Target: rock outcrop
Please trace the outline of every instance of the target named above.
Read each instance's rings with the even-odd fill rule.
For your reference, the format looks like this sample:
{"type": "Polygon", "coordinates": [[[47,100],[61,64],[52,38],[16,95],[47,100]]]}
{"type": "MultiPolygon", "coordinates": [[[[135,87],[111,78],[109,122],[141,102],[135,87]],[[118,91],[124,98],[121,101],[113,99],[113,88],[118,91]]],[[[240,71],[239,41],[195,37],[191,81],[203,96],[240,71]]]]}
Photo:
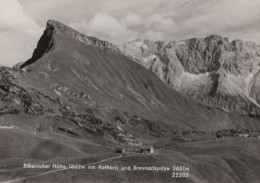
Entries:
{"type": "Polygon", "coordinates": [[[121,46],[120,49],[129,57],[157,75],[162,80],[167,84],[178,91],[207,105],[218,107],[226,111],[244,114],[256,115],[260,114],[259,106],[259,87],[260,47],[256,43],[239,40],[229,42],[228,38],[224,38],[218,35],[212,35],[205,38],[194,38],[176,42],[163,42],[159,41],[155,42],[139,39],[121,46]]]}

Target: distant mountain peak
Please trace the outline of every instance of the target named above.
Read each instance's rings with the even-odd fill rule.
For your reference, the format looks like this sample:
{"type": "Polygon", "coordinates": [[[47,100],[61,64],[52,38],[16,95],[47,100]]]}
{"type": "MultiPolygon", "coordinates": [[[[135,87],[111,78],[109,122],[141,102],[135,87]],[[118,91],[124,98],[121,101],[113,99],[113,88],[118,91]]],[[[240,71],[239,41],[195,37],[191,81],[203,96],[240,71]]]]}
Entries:
{"type": "Polygon", "coordinates": [[[198,101],[219,107],[227,111],[231,111],[239,113],[251,113],[255,110],[257,114],[260,114],[259,106],[260,104],[259,86],[260,70],[260,52],[259,45],[250,41],[245,41],[238,39],[231,41],[226,37],[215,34],[204,37],[195,37],[174,42],[156,42],[140,39],[124,44],[123,48],[125,55],[154,73],[163,81],[173,88],[188,96],[192,97],[198,101]]]}
{"type": "Polygon", "coordinates": [[[221,35],[217,34],[213,34],[208,36],[204,39],[223,39],[223,37],[221,35]]]}
{"type": "Polygon", "coordinates": [[[160,43],[161,42],[165,42],[163,41],[154,41],[142,38],[137,38],[129,42],[128,43],[128,44],[135,43],[149,44],[160,43]]]}

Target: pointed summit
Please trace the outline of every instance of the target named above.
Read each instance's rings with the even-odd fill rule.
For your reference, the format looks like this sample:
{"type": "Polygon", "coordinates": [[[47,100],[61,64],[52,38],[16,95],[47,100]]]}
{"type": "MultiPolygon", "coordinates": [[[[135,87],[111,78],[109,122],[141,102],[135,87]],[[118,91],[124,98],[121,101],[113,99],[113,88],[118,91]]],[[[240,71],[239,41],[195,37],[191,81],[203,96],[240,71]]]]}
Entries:
{"type": "Polygon", "coordinates": [[[82,42],[83,41],[87,41],[89,37],[86,36],[74,29],[65,25],[64,24],[54,20],[52,20],[51,19],[47,21],[46,29],[54,30],[54,33],[58,35],[65,35],[69,37],[73,38],[82,42]],[[85,40],[83,39],[84,37],[85,39],[85,40]]]}
{"type": "Polygon", "coordinates": [[[54,28],[53,23],[51,25],[51,22],[54,22],[53,20],[48,20],[46,28],[43,34],[37,44],[37,46],[34,51],[32,57],[26,61],[22,64],[21,63],[20,69],[21,69],[33,63],[40,58],[45,54],[51,50],[54,46],[54,41],[53,34],[54,28]]]}
{"type": "Polygon", "coordinates": [[[76,40],[81,42],[87,45],[90,45],[107,51],[111,51],[117,53],[121,53],[118,48],[114,45],[106,41],[97,39],[98,38],[87,36],[85,35],[76,30],[61,23],[53,20],[48,20],[47,25],[47,29],[54,29],[54,33],[61,36],[65,36],[76,40]]]}
{"type": "Polygon", "coordinates": [[[80,42],[86,45],[101,49],[106,51],[107,52],[112,52],[118,54],[122,54],[122,53],[118,48],[118,47],[106,41],[100,40],[94,37],[87,36],[70,27],[67,26],[57,21],[53,20],[48,20],[47,23],[46,28],[38,43],[36,48],[33,53],[33,56],[28,60],[22,64],[21,63],[20,69],[21,69],[33,63],[53,49],[57,46],[55,40],[58,39],[72,39],[80,42]]]}
{"type": "Polygon", "coordinates": [[[50,19],[47,21],[47,26],[54,26],[56,24],[62,24],[54,20],[50,19]]]}

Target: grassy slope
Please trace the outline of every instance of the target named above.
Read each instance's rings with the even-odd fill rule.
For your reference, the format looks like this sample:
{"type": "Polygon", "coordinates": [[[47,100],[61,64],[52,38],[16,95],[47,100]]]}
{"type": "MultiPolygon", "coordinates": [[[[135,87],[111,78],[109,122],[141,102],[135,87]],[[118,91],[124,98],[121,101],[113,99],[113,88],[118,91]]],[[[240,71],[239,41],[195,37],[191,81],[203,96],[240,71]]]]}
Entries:
{"type": "MultiPolygon", "coordinates": [[[[65,170],[23,180],[23,182],[82,182],[86,181],[91,182],[170,182],[214,183],[225,182],[231,183],[233,182],[256,183],[260,180],[260,175],[258,174],[260,159],[258,156],[260,149],[260,141],[256,139],[235,138],[237,139],[229,139],[206,141],[195,142],[169,146],[166,148],[156,149],[156,154],[152,155],[130,154],[124,158],[120,158],[101,163],[103,165],[120,166],[118,167],[138,165],[139,166],[167,166],[171,167],[174,165],[190,167],[190,178],[172,178],[170,172],[124,171],[94,170],[65,170]]],[[[0,180],[13,180],[24,177],[37,175],[50,170],[29,170],[21,169],[23,162],[40,163],[44,163],[48,164],[55,163],[61,163],[65,164],[69,163],[88,164],[109,158],[118,156],[111,149],[76,138],[68,137],[58,134],[32,134],[25,131],[16,129],[6,130],[1,129],[0,134],[3,140],[0,148],[5,150],[1,152],[1,169],[0,180]],[[85,153],[81,147],[86,147],[85,153]],[[36,153],[35,149],[38,149],[36,153]]]]}
{"type": "Polygon", "coordinates": [[[217,109],[210,109],[199,105],[192,100],[188,99],[166,85],[153,74],[124,56],[112,53],[108,53],[100,49],[85,45],[75,40],[69,38],[56,35],[55,40],[56,47],[51,51],[34,63],[25,68],[31,72],[25,73],[13,73],[18,78],[20,83],[30,91],[33,88],[53,98],[59,98],[61,101],[74,108],[80,113],[84,113],[85,108],[89,106],[81,99],[66,95],[61,92],[61,97],[53,91],[60,86],[68,86],[73,90],[89,94],[99,105],[94,107],[106,112],[111,109],[115,109],[120,112],[129,111],[140,116],[142,116],[153,121],[160,121],[174,126],[181,129],[190,127],[194,127],[204,131],[216,131],[216,129],[231,128],[244,124],[260,128],[254,120],[246,117],[236,120],[234,116],[217,109]],[[43,75],[47,75],[46,79],[43,75]]]}

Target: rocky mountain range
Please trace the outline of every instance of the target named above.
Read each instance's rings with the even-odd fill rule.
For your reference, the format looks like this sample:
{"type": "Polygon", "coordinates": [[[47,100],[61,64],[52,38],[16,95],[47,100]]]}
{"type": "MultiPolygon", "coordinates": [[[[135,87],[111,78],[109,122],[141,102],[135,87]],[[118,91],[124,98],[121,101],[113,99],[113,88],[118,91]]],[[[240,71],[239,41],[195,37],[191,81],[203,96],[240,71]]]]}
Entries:
{"type": "MultiPolygon", "coordinates": [[[[3,82],[2,87],[8,90],[16,90],[11,87],[13,85],[22,88],[17,92],[12,93],[5,91],[15,105],[23,105],[29,113],[37,114],[43,113],[45,117],[51,115],[63,117],[63,109],[70,115],[76,117],[87,114],[91,111],[95,116],[109,123],[115,123],[115,118],[123,119],[127,113],[146,119],[156,126],[159,124],[167,125],[174,129],[198,128],[200,130],[206,131],[218,129],[220,122],[227,126],[235,124],[226,113],[214,108],[210,110],[167,86],[157,77],[152,73],[134,62],[128,58],[115,46],[110,43],[91,37],[86,36],[56,21],[50,20],[47,24],[46,30],[40,39],[32,57],[27,61],[15,67],[15,69],[2,68],[4,77],[8,78],[13,84],[6,85],[9,82],[3,82]],[[20,90],[25,92],[28,97],[24,97],[20,90]],[[27,103],[22,101],[32,99],[27,103]],[[212,129],[208,129],[210,123],[212,129]]],[[[177,75],[181,70],[176,69],[176,74],[171,70],[167,71],[166,65],[157,68],[155,65],[161,65],[162,61],[157,61],[151,67],[158,70],[159,78],[165,78],[170,86],[174,86],[171,81],[169,72],[177,75]]],[[[205,86],[203,91],[213,90],[208,86],[202,82],[205,86]]],[[[143,54],[149,57],[149,53],[145,50],[143,54]]],[[[154,55],[154,59],[159,59],[154,55]]],[[[209,83],[213,82],[208,79],[209,83]]],[[[195,70],[191,72],[199,72],[195,70]]]]}
{"type": "Polygon", "coordinates": [[[7,182],[83,182],[87,181],[94,182],[170,182],[174,180],[179,183],[187,182],[194,183],[243,182],[250,183],[259,181],[259,141],[258,137],[260,128],[258,115],[260,102],[259,89],[259,46],[254,43],[236,40],[231,42],[220,36],[210,36],[206,38],[197,38],[176,42],[155,42],[139,39],[118,47],[106,41],[87,36],[57,21],[49,20],[45,29],[30,59],[11,68],[0,67],[0,180],[7,182]],[[22,167],[23,163],[48,164],[77,164],[82,166],[107,165],[122,167],[145,166],[167,166],[171,168],[176,165],[190,167],[189,178],[172,179],[172,172],[134,171],[110,171],[94,169],[80,170],[58,169],[27,169],[22,167]],[[147,155],[139,152],[142,145],[152,145],[156,153],[147,155]],[[239,135],[247,136],[247,139],[239,138],[239,135]]]}
{"type": "Polygon", "coordinates": [[[77,31],[63,24],[49,19],[45,30],[31,58],[25,62],[17,65],[13,68],[1,68],[1,90],[3,103],[1,109],[3,114],[15,113],[17,115],[34,116],[50,120],[61,118],[70,121],[67,125],[61,124],[46,124],[41,122],[37,124],[22,124],[27,128],[33,129],[38,128],[44,130],[48,129],[69,132],[80,136],[89,132],[103,135],[109,125],[115,132],[109,132],[112,139],[116,140],[121,132],[132,134],[134,130],[141,128],[140,133],[147,130],[154,135],[170,136],[177,131],[192,130],[211,132],[228,128],[242,126],[247,127],[258,126],[257,120],[252,117],[257,115],[259,111],[258,104],[258,75],[259,47],[255,44],[250,42],[234,41],[229,43],[227,39],[219,36],[211,36],[204,39],[193,39],[180,42],[154,42],[138,39],[119,48],[108,42],[84,35],[77,31]],[[239,118],[233,112],[246,115],[239,118]],[[200,102],[194,101],[191,97],[200,102]]]}
{"type": "Polygon", "coordinates": [[[172,88],[206,105],[220,108],[225,111],[240,114],[248,114],[254,116],[258,116],[260,103],[259,84],[260,52],[260,46],[255,43],[246,41],[238,40],[229,41],[228,38],[217,35],[212,35],[205,38],[195,38],[179,41],[164,42],[162,41],[153,42],[148,40],[138,39],[123,45],[119,46],[126,55],[158,76],[161,80],[172,88]]]}

